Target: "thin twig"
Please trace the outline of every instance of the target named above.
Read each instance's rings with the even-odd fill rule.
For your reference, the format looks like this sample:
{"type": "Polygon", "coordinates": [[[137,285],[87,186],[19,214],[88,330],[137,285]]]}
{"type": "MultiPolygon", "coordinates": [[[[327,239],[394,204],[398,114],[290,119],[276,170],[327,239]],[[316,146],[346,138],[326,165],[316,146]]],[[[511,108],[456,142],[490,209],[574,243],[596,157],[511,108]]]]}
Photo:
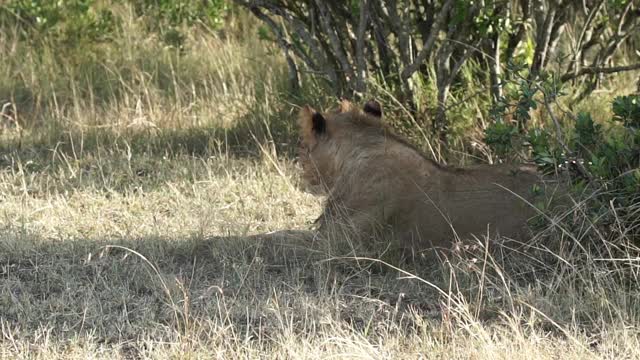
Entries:
{"type": "Polygon", "coordinates": [[[448,17],[447,15],[454,2],[453,0],[448,0],[441,9],[434,24],[428,39],[424,42],[423,47],[416,57],[413,63],[404,68],[401,75],[402,79],[406,81],[408,79],[414,74],[431,53],[438,33],[443,26],[448,17]]]}
{"type": "MultiPolygon", "coordinates": [[[[295,91],[299,89],[300,85],[300,81],[298,75],[298,68],[293,58],[290,53],[291,45],[286,39],[283,29],[274,22],[270,17],[265,14],[256,6],[251,6],[250,9],[252,13],[270,27],[276,37],[278,45],[284,53],[286,61],[288,65],[289,73],[289,79],[291,90],[295,91]]],[[[308,65],[313,68],[312,64],[308,65]]]]}
{"type": "Polygon", "coordinates": [[[584,75],[607,74],[622,72],[637,70],[640,70],[640,62],[632,65],[613,67],[586,67],[582,69],[576,73],[571,73],[563,75],[560,79],[563,82],[565,82],[584,75]]]}
{"type": "Polygon", "coordinates": [[[364,51],[365,36],[367,28],[367,24],[369,17],[369,0],[363,0],[360,5],[360,11],[359,22],[357,31],[356,46],[356,77],[357,81],[356,84],[358,92],[364,92],[365,88],[365,80],[367,72],[366,61],[364,51]]]}
{"type": "MultiPolygon", "coordinates": [[[[556,138],[558,142],[562,147],[567,155],[571,154],[572,152],[564,140],[562,133],[562,128],[557,118],[553,112],[550,105],[547,94],[542,91],[544,96],[543,97],[544,104],[546,109],[554,124],[556,129],[556,138]]],[[[576,161],[575,164],[582,176],[588,179],[588,180],[592,180],[592,177],[589,171],[578,161],[576,161]]]]}
{"type": "Polygon", "coordinates": [[[325,3],[320,0],[316,0],[315,2],[319,12],[318,16],[320,21],[320,24],[325,34],[326,35],[333,50],[334,54],[338,61],[342,70],[346,75],[348,84],[352,84],[355,79],[354,78],[353,68],[349,62],[342,46],[342,44],[337,35],[334,28],[332,27],[329,19],[332,17],[325,3]]]}

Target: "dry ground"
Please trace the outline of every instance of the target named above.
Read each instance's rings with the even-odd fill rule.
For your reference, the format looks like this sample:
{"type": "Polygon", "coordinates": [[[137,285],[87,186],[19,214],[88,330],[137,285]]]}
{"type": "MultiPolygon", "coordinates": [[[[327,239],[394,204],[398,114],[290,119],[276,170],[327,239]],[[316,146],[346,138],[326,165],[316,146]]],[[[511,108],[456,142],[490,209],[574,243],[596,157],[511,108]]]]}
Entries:
{"type": "Polygon", "coordinates": [[[178,155],[153,158],[144,154],[104,147],[79,154],[77,159],[65,159],[54,152],[42,157],[19,152],[3,157],[0,258],[0,306],[2,337],[0,353],[4,357],[40,358],[155,358],[266,357],[293,358],[341,357],[370,358],[571,358],[636,356],[638,347],[634,294],[615,293],[601,283],[610,274],[557,274],[523,257],[521,266],[501,275],[498,271],[504,259],[462,257],[432,264],[417,258],[399,265],[422,279],[370,260],[349,258],[355,256],[395,259],[379,250],[355,250],[347,244],[314,242],[306,238],[256,238],[248,235],[283,229],[305,229],[319,211],[319,200],[297,189],[297,168],[287,159],[272,163],[264,159],[236,158],[225,153],[196,156],[178,155]],[[570,284],[582,284],[583,288],[565,288],[570,284]],[[591,276],[588,283],[574,279],[591,276]],[[599,318],[608,321],[596,327],[599,318]],[[601,315],[606,310],[619,313],[601,315]]]}

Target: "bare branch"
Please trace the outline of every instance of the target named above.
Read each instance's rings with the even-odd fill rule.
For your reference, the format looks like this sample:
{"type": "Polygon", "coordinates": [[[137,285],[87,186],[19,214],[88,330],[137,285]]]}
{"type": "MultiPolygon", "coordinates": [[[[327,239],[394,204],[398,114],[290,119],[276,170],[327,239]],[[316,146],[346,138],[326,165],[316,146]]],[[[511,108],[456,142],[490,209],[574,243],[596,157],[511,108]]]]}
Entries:
{"type": "Polygon", "coordinates": [[[283,50],[288,66],[288,74],[291,90],[295,91],[299,89],[300,85],[298,74],[298,68],[289,51],[291,46],[285,38],[284,32],[282,30],[270,17],[265,14],[256,6],[251,6],[250,9],[254,15],[260,19],[269,26],[275,35],[279,47],[283,50]]]}
{"type": "MultiPolygon", "coordinates": [[[[450,74],[450,78],[449,82],[452,83],[462,66],[471,55],[475,51],[480,51],[479,47],[484,40],[485,39],[479,39],[475,45],[465,46],[461,56],[454,65],[452,69],[450,74]]],[[[491,59],[496,61],[496,58],[491,59]]]]}
{"type": "Polygon", "coordinates": [[[534,75],[538,73],[543,67],[546,62],[546,58],[553,31],[553,27],[556,16],[556,7],[552,5],[553,1],[549,2],[550,8],[544,11],[546,9],[538,9],[536,17],[537,25],[536,45],[531,68],[531,74],[534,75]]]}
{"type": "MultiPolygon", "coordinates": [[[[333,65],[322,50],[322,45],[319,40],[314,37],[306,28],[311,28],[308,24],[301,20],[304,14],[297,14],[295,10],[291,10],[294,15],[284,10],[274,6],[269,8],[270,11],[282,17],[293,27],[293,31],[303,40],[311,53],[312,59],[302,51],[296,51],[296,54],[300,56],[305,55],[310,61],[305,60],[305,63],[310,67],[309,71],[317,73],[323,73],[330,79],[328,80],[334,84],[338,82],[338,78],[333,65]],[[319,65],[313,67],[313,63],[317,64],[322,63],[322,69],[319,68],[319,65]]],[[[298,48],[294,46],[294,50],[298,50],[298,48]]]]}
{"type": "Polygon", "coordinates": [[[502,88],[500,82],[501,68],[500,55],[500,51],[501,45],[499,33],[495,33],[492,37],[488,42],[493,59],[488,59],[490,76],[491,88],[491,92],[494,103],[498,101],[502,96],[502,88]]]}
{"type": "Polygon", "coordinates": [[[526,22],[530,19],[531,7],[531,0],[521,0],[522,19],[515,34],[510,35],[508,40],[506,52],[506,59],[512,59],[516,49],[522,40],[526,32],[526,22]]]}
{"type": "Polygon", "coordinates": [[[591,29],[591,25],[595,17],[602,8],[602,7],[606,0],[600,0],[596,5],[591,8],[583,26],[576,45],[576,50],[581,48],[586,35],[587,31],[591,29]]]}
{"type": "Polygon", "coordinates": [[[388,37],[383,24],[382,17],[383,14],[378,14],[383,10],[375,6],[378,2],[374,2],[371,6],[371,10],[375,13],[372,16],[373,35],[375,39],[381,71],[386,74],[390,73],[393,62],[398,57],[394,51],[387,42],[388,37]]]}
{"type": "Polygon", "coordinates": [[[592,30],[592,23],[598,13],[602,8],[606,0],[600,0],[596,5],[592,7],[588,14],[574,49],[573,63],[568,66],[573,69],[574,72],[580,71],[581,64],[581,60],[583,57],[583,53],[587,50],[583,46],[585,40],[587,36],[588,31],[592,30]]]}
{"type": "Polygon", "coordinates": [[[575,73],[564,74],[560,79],[563,82],[565,82],[581,76],[588,75],[603,74],[607,74],[638,70],[640,69],[640,63],[630,65],[626,66],[610,67],[588,67],[582,68],[579,72],[575,73]]]}
{"type": "Polygon", "coordinates": [[[625,19],[631,8],[633,4],[633,1],[629,1],[622,13],[620,17],[619,24],[618,23],[617,33],[620,34],[623,32],[623,25],[625,21],[625,19]]]}
{"type": "Polygon", "coordinates": [[[367,74],[366,61],[364,54],[364,44],[368,20],[369,18],[369,0],[364,0],[360,5],[360,11],[359,22],[356,37],[356,79],[357,77],[356,91],[361,92],[365,92],[365,79],[367,74]]]}
{"type": "Polygon", "coordinates": [[[436,39],[436,36],[445,23],[448,18],[448,14],[455,0],[447,0],[441,9],[434,24],[428,39],[424,43],[422,48],[413,63],[405,67],[402,71],[401,77],[403,81],[405,81],[410,78],[431,53],[436,39]]]}
{"type": "MultiPolygon", "coordinates": [[[[433,29],[433,25],[435,17],[435,5],[433,1],[426,1],[414,0],[414,6],[416,13],[415,18],[414,18],[416,30],[420,35],[423,43],[428,39],[429,35],[433,29]]],[[[415,50],[416,54],[411,55],[413,56],[417,55],[417,49],[415,50]]]]}
{"type": "Polygon", "coordinates": [[[381,2],[381,5],[388,15],[387,19],[398,42],[398,52],[400,56],[400,59],[403,65],[409,64],[410,60],[409,51],[409,34],[397,10],[397,2],[394,0],[386,2],[381,2]]]}
{"type": "Polygon", "coordinates": [[[329,19],[330,15],[325,3],[321,0],[314,0],[319,10],[318,16],[320,21],[320,24],[325,34],[328,38],[334,53],[341,67],[341,69],[347,76],[346,80],[351,84],[355,79],[352,67],[349,62],[339,39],[331,25],[329,19]]]}

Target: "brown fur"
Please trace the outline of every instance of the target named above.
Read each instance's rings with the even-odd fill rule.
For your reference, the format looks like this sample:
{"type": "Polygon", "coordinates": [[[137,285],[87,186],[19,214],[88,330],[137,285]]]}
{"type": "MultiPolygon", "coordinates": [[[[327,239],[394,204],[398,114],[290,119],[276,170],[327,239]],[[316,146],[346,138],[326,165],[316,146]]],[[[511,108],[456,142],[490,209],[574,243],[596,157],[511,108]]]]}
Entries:
{"type": "Polygon", "coordinates": [[[377,103],[368,103],[362,112],[344,101],[337,111],[320,114],[307,106],[300,111],[299,122],[301,141],[299,155],[303,170],[303,177],[313,192],[328,195],[327,202],[323,213],[318,220],[321,232],[328,232],[332,229],[352,232],[366,237],[378,234],[380,230],[399,239],[401,243],[419,249],[435,246],[448,248],[455,237],[466,238],[472,234],[479,235],[499,233],[509,237],[521,237],[527,220],[534,213],[530,207],[510,191],[527,199],[532,185],[539,180],[533,169],[525,167],[483,165],[465,169],[457,169],[444,167],[425,157],[422,153],[384,126],[379,117],[381,110],[377,103]]]}

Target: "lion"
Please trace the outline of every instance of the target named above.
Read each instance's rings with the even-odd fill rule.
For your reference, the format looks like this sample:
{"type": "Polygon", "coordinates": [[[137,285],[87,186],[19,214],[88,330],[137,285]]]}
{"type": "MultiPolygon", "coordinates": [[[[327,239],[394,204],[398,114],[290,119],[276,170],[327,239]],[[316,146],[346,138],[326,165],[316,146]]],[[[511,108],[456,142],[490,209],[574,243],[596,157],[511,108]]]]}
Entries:
{"type": "Polygon", "coordinates": [[[360,237],[392,236],[403,245],[417,249],[450,248],[455,240],[485,235],[498,235],[519,239],[526,235],[526,222],[536,212],[528,202],[532,197],[532,187],[540,180],[533,166],[481,165],[468,168],[454,168],[441,165],[429,158],[382,123],[382,109],[376,101],[367,102],[362,109],[357,109],[349,101],[343,101],[339,109],[321,114],[307,105],[300,110],[298,124],[300,136],[298,158],[303,170],[302,177],[310,192],[327,196],[324,210],[316,222],[319,232],[328,236],[336,231],[360,237]]]}

